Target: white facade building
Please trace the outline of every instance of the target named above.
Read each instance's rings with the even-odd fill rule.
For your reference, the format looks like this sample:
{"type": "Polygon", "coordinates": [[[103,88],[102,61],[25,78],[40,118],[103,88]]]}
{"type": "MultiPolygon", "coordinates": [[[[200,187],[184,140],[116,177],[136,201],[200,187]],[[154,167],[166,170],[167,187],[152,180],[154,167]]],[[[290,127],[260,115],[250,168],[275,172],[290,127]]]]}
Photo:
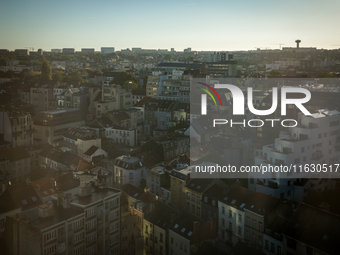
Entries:
{"type": "Polygon", "coordinates": [[[127,183],[129,183],[133,185],[138,187],[140,186],[140,182],[146,175],[145,171],[145,167],[141,159],[124,155],[117,158],[116,159],[114,165],[114,172],[113,174],[115,186],[118,187],[127,183]]]}
{"type": "MultiPolygon", "coordinates": [[[[262,155],[255,158],[255,165],[278,166],[295,166],[297,170],[307,164],[327,164],[328,166],[335,163],[339,163],[340,153],[340,112],[336,111],[323,110],[319,110],[319,112],[306,117],[301,112],[298,117],[298,125],[280,133],[280,137],[275,139],[275,144],[263,146],[262,155]]],[[[324,173],[294,174],[292,170],[291,172],[283,172],[259,174],[257,173],[249,173],[249,189],[267,194],[278,198],[281,197],[301,202],[307,189],[310,188],[321,191],[330,188],[334,188],[335,182],[330,179],[330,173],[324,173]]]]}

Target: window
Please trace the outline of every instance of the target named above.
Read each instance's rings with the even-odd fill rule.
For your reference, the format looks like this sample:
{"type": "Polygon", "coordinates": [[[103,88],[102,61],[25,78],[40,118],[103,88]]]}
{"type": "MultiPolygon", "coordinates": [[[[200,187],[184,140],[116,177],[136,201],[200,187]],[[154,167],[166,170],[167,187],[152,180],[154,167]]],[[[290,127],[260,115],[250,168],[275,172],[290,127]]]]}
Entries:
{"type": "Polygon", "coordinates": [[[224,216],[225,212],[225,208],[226,207],[222,206],[222,213],[224,216]]]}
{"type": "Polygon", "coordinates": [[[242,215],[240,213],[238,216],[238,222],[240,222],[241,224],[242,220],[242,215]]]}
{"type": "Polygon", "coordinates": [[[269,241],[267,240],[265,240],[265,249],[268,250],[269,250],[269,241]]]}
{"type": "Polygon", "coordinates": [[[192,194],[192,201],[195,201],[195,194],[192,194]]]}
{"type": "Polygon", "coordinates": [[[246,240],[248,240],[249,242],[250,237],[249,233],[250,232],[246,231],[246,240]]]}
{"type": "Polygon", "coordinates": [[[187,199],[190,199],[190,192],[187,192],[187,199]]]}
{"type": "Polygon", "coordinates": [[[253,228],[256,228],[256,220],[253,220],[253,228]]]}
{"type": "Polygon", "coordinates": [[[44,255],[56,254],[57,252],[57,251],[56,247],[57,249],[56,245],[52,245],[54,246],[51,246],[48,248],[44,250],[44,255]]]}
{"type": "Polygon", "coordinates": [[[250,219],[251,218],[247,217],[247,225],[250,226],[250,219]]]}
{"type": "Polygon", "coordinates": [[[275,251],[275,244],[271,242],[271,247],[270,251],[274,253],[275,251]]]}
{"type": "Polygon", "coordinates": [[[52,231],[48,233],[47,232],[44,236],[44,242],[47,242],[51,240],[56,238],[57,237],[56,232],[56,230],[52,231]]]}
{"type": "Polygon", "coordinates": [[[133,173],[129,173],[129,179],[132,180],[133,180],[133,173]]]}
{"type": "Polygon", "coordinates": [[[259,236],[259,243],[258,241],[259,246],[263,247],[262,246],[262,238],[263,237],[259,236]]]}
{"type": "Polygon", "coordinates": [[[200,196],[197,196],[197,203],[200,204],[200,196]]]}
{"type": "Polygon", "coordinates": [[[232,224],[233,223],[229,222],[229,230],[232,230],[232,224]]]}
{"type": "Polygon", "coordinates": [[[200,207],[197,207],[196,209],[196,213],[199,217],[200,215],[200,207]]]}
{"type": "Polygon", "coordinates": [[[221,223],[222,221],[222,226],[225,226],[225,220],[223,218],[222,220],[221,223]]]}
{"type": "Polygon", "coordinates": [[[233,210],[229,209],[229,216],[231,219],[232,215],[232,211],[233,210]]]}
{"type": "Polygon", "coordinates": [[[242,231],[242,229],[239,225],[238,230],[238,235],[241,235],[242,231]]]}
{"type": "Polygon", "coordinates": [[[263,226],[262,222],[259,222],[259,230],[262,231],[263,231],[263,226]]]}
{"type": "Polygon", "coordinates": [[[160,233],[159,242],[163,242],[163,235],[164,234],[160,233]]]}
{"type": "Polygon", "coordinates": [[[148,233],[148,225],[146,225],[145,233],[148,233]]]}

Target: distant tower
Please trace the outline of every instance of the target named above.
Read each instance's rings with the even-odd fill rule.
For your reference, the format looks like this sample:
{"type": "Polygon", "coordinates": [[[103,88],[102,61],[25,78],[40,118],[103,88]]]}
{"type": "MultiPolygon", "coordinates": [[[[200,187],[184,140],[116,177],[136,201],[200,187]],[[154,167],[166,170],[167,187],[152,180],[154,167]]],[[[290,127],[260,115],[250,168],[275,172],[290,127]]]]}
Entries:
{"type": "Polygon", "coordinates": [[[297,45],[297,49],[299,49],[299,45],[301,41],[301,39],[300,41],[299,39],[295,41],[297,45]]]}

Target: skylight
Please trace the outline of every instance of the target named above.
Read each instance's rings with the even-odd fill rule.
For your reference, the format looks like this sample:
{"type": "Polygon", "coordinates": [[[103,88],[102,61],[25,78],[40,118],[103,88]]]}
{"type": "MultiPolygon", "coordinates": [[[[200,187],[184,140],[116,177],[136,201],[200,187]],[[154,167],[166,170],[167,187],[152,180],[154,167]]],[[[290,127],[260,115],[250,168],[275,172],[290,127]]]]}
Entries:
{"type": "Polygon", "coordinates": [[[230,202],[233,204],[235,204],[236,200],[235,199],[230,202]]]}
{"type": "Polygon", "coordinates": [[[245,203],[242,203],[240,206],[240,208],[243,208],[245,205],[245,203]]]}
{"type": "Polygon", "coordinates": [[[186,229],[187,228],[182,228],[181,232],[183,232],[184,233],[186,229]]]}
{"type": "Polygon", "coordinates": [[[194,233],[191,231],[190,231],[188,232],[188,236],[190,236],[194,233]]]}
{"type": "Polygon", "coordinates": [[[179,225],[177,224],[175,224],[174,228],[177,229],[179,225]]]}
{"type": "Polygon", "coordinates": [[[26,205],[27,203],[28,202],[24,199],[25,200],[22,200],[23,205],[26,205]]]}
{"type": "Polygon", "coordinates": [[[31,198],[33,202],[37,201],[36,197],[34,196],[32,197],[31,198]]]}

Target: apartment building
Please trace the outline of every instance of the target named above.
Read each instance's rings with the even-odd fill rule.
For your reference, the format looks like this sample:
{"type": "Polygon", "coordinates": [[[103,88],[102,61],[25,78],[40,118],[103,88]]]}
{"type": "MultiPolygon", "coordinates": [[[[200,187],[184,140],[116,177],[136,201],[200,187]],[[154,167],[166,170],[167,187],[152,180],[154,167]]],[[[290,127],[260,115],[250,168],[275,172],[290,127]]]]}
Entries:
{"type": "Polygon", "coordinates": [[[185,209],[186,203],[186,183],[189,181],[190,177],[190,167],[187,167],[187,168],[179,170],[172,170],[170,173],[170,184],[171,200],[171,204],[177,209],[185,209]]]}
{"type": "Polygon", "coordinates": [[[192,79],[192,75],[184,75],[182,71],[177,70],[173,70],[171,75],[163,75],[159,77],[159,82],[157,92],[157,97],[158,99],[179,101],[188,103],[190,100],[190,80],[192,79]]]}
{"type": "Polygon", "coordinates": [[[222,243],[226,243],[229,245],[235,245],[239,241],[244,242],[245,238],[245,227],[244,229],[246,218],[244,209],[247,204],[256,196],[256,192],[247,189],[238,185],[231,186],[229,191],[218,200],[219,228],[219,239],[222,243]]]}
{"type": "Polygon", "coordinates": [[[168,187],[170,184],[170,177],[168,172],[164,166],[157,166],[146,170],[146,182],[147,186],[153,194],[155,194],[158,196],[162,196],[162,191],[161,187],[168,187]]]}
{"type": "Polygon", "coordinates": [[[0,122],[2,123],[0,126],[0,134],[3,135],[3,140],[10,143],[12,147],[27,145],[33,145],[33,133],[35,132],[33,123],[33,119],[31,114],[16,110],[17,111],[12,111],[0,110],[0,122]]]}
{"type": "Polygon", "coordinates": [[[163,255],[168,254],[169,248],[169,232],[168,230],[170,226],[175,220],[177,217],[177,210],[170,206],[164,204],[159,202],[152,205],[149,212],[146,213],[143,221],[144,229],[145,230],[143,234],[144,240],[144,250],[146,254],[156,254],[163,255]]]}
{"type": "Polygon", "coordinates": [[[156,72],[154,72],[153,71],[152,76],[148,76],[147,80],[146,89],[146,96],[149,97],[153,98],[157,98],[158,94],[158,90],[160,78],[160,73],[156,72]]]}
{"type": "Polygon", "coordinates": [[[89,94],[90,102],[88,112],[96,118],[101,118],[104,114],[114,110],[124,109],[132,106],[132,95],[131,91],[124,90],[120,85],[102,85],[101,89],[97,88],[90,88],[90,96],[89,94]]]}
{"type": "MultiPolygon", "coordinates": [[[[279,138],[274,139],[276,143],[263,146],[261,155],[255,157],[255,164],[258,165],[262,164],[275,166],[286,165],[291,165],[302,166],[306,164],[331,164],[339,162],[340,154],[340,112],[336,111],[322,110],[318,110],[320,111],[309,116],[305,116],[301,112],[298,116],[298,125],[281,132],[279,138]]],[[[295,177],[289,172],[279,172],[277,173],[268,173],[261,176],[254,173],[249,173],[249,188],[255,191],[264,193],[278,198],[282,197],[300,202],[302,201],[307,189],[311,188],[316,190],[323,191],[329,188],[334,188],[335,183],[334,180],[328,179],[330,176],[325,173],[323,175],[324,180],[321,180],[321,176],[317,174],[313,174],[295,177]],[[309,177],[309,180],[304,179],[309,177]]]]}
{"type": "Polygon", "coordinates": [[[113,176],[116,187],[119,187],[124,184],[129,183],[135,186],[140,186],[141,179],[146,177],[145,167],[141,159],[140,158],[123,155],[115,159],[114,166],[113,176]]]}
{"type": "MultiPolygon", "coordinates": [[[[186,198],[186,210],[192,214],[201,217],[202,213],[202,204],[203,194],[208,188],[212,186],[211,184],[213,180],[211,179],[202,179],[196,178],[198,179],[191,179],[187,182],[185,186],[186,198]]],[[[215,203],[217,202],[216,200],[215,203]]]]}
{"type": "Polygon", "coordinates": [[[52,145],[61,142],[63,138],[63,135],[69,131],[69,129],[79,127],[85,124],[85,121],[81,117],[81,110],[74,108],[68,108],[70,109],[53,110],[49,111],[39,112],[34,118],[34,127],[36,131],[34,135],[34,143],[48,143],[52,145]]]}
{"type": "Polygon", "coordinates": [[[248,245],[261,250],[263,249],[264,241],[264,234],[266,226],[268,216],[270,212],[275,206],[278,202],[278,199],[261,193],[257,193],[244,207],[244,222],[245,220],[244,229],[245,241],[248,245]]]}
{"type": "Polygon", "coordinates": [[[5,239],[11,254],[22,254],[23,250],[30,254],[116,254],[120,254],[120,191],[109,188],[92,187],[90,183],[78,187],[77,196],[71,192],[66,194],[60,193],[56,196],[54,201],[40,206],[24,215],[7,216],[8,226],[5,231],[5,239]],[[15,233],[18,229],[19,233],[15,233]]]}
{"type": "Polygon", "coordinates": [[[0,157],[4,160],[4,164],[6,164],[5,160],[9,160],[6,162],[9,163],[7,173],[9,174],[6,179],[12,182],[13,183],[15,183],[23,181],[29,176],[30,172],[30,156],[27,152],[24,147],[16,147],[10,149],[4,150],[0,152],[0,157]]]}
{"type": "Polygon", "coordinates": [[[172,223],[169,228],[169,248],[170,254],[179,254],[177,255],[193,254],[199,250],[199,244],[206,240],[213,240],[217,237],[216,222],[216,218],[211,218],[209,223],[194,215],[186,213],[181,213],[172,223]]]}

